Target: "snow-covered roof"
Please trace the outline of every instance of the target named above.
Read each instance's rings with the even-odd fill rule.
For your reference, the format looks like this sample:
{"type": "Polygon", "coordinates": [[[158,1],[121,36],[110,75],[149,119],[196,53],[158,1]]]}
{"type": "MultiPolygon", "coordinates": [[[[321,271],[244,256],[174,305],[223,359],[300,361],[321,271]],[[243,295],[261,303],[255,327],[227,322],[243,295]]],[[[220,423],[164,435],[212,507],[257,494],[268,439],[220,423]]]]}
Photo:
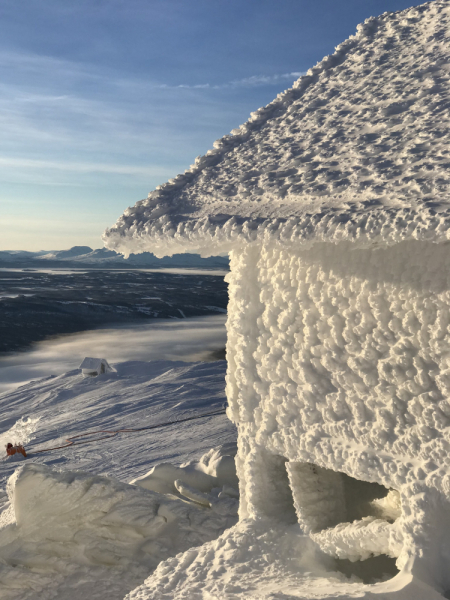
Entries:
{"type": "Polygon", "coordinates": [[[408,238],[440,240],[450,239],[450,0],[435,0],[421,6],[368,19],[358,27],[356,34],[337,47],[335,53],[325,58],[271,103],[253,113],[249,121],[214,143],[214,147],[184,173],[158,188],[124,214],[104,236],[106,247],[124,253],[150,251],[159,256],[190,250],[205,254],[228,250],[239,241],[270,235],[282,240],[358,240],[361,244],[377,242],[392,243],[408,238]]]}
{"type": "Polygon", "coordinates": [[[79,367],[81,369],[91,370],[94,371],[99,370],[102,364],[103,363],[106,367],[110,367],[106,359],[100,358],[85,357],[79,367]]]}

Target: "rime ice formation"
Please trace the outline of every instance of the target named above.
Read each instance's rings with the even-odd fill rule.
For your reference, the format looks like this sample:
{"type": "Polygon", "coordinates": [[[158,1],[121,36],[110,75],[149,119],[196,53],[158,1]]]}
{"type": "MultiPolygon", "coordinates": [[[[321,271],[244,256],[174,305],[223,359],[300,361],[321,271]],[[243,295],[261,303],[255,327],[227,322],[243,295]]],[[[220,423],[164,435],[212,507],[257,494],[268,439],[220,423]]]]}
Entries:
{"type": "Polygon", "coordinates": [[[335,558],[361,562],[378,554],[396,558],[398,568],[441,591],[450,589],[450,276],[447,268],[450,263],[450,1],[437,0],[416,8],[367,20],[351,38],[269,105],[255,112],[247,123],[218,142],[188,170],[127,211],[105,235],[106,246],[124,253],[150,251],[160,255],[183,251],[199,251],[206,255],[230,250],[227,393],[229,417],[239,426],[239,451],[236,459],[241,491],[240,519],[298,524],[323,551],[335,558]]]}
{"type": "Polygon", "coordinates": [[[449,239],[449,139],[450,12],[447,0],[437,0],[416,8],[369,19],[358,27],[357,32],[270,104],[254,112],[249,121],[215,143],[213,148],[185,172],[149,194],[148,198],[127,209],[116,225],[105,233],[107,247],[125,253],[151,251],[161,256],[178,252],[200,250],[204,255],[234,249],[238,240],[249,241],[276,237],[280,242],[347,239],[362,243],[383,242],[392,243],[404,239],[449,239]]]}

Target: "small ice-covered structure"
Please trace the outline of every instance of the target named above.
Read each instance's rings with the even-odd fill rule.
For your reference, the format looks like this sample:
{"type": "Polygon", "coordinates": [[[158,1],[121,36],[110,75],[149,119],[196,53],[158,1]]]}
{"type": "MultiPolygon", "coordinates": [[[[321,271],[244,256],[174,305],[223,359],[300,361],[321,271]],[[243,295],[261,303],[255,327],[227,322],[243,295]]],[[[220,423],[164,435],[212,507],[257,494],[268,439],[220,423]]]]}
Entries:
{"type": "Polygon", "coordinates": [[[397,566],[442,589],[450,588],[450,182],[450,1],[436,0],[422,6],[369,19],[350,38],[270,104],[252,114],[249,121],[220,140],[189,169],[129,209],[105,235],[106,247],[126,254],[149,251],[161,256],[177,252],[230,253],[227,361],[228,416],[238,425],[239,447],[237,463],[241,495],[240,517],[297,520],[327,554],[354,561],[383,554],[397,559],[397,566]]]}
{"type": "Polygon", "coordinates": [[[106,359],[100,358],[85,357],[79,367],[82,371],[82,375],[85,377],[93,377],[112,371],[112,370],[106,359]]]}

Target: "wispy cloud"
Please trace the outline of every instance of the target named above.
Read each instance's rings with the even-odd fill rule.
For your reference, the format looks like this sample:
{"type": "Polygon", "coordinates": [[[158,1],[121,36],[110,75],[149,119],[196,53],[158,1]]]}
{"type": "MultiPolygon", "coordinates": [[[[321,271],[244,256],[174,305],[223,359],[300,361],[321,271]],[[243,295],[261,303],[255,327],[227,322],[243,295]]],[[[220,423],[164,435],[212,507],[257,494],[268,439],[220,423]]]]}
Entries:
{"type": "Polygon", "coordinates": [[[250,77],[235,81],[231,82],[230,86],[235,87],[248,86],[271,85],[275,85],[281,82],[294,81],[304,74],[303,72],[292,72],[288,73],[279,74],[271,75],[255,75],[250,77]]]}
{"type": "MultiPolygon", "coordinates": [[[[0,203],[8,203],[8,212],[20,225],[24,216],[24,206],[28,215],[36,218],[44,211],[52,218],[55,203],[67,202],[64,210],[67,215],[70,203],[77,204],[66,226],[54,223],[54,230],[68,238],[75,214],[91,213],[91,206],[98,197],[111,198],[104,205],[104,211],[96,226],[99,234],[106,224],[112,223],[122,211],[123,206],[141,198],[154,188],[188,167],[196,155],[206,152],[215,140],[246,120],[251,111],[270,99],[275,93],[293,82],[301,73],[261,74],[223,82],[195,83],[174,79],[173,72],[158,72],[162,76],[173,76],[167,81],[143,77],[125,70],[42,55],[0,50],[0,129],[2,133],[2,145],[0,155],[0,203]],[[250,93],[239,93],[247,88],[250,93]]],[[[0,236],[0,244],[7,244],[2,238],[14,230],[4,226],[0,236]]],[[[15,237],[26,237],[31,244],[31,232],[19,236],[17,227],[15,237]]],[[[68,243],[66,239],[57,246],[68,243]]]]}
{"type": "Polygon", "coordinates": [[[35,169],[48,169],[81,173],[114,173],[128,175],[139,175],[143,176],[164,175],[169,176],[173,175],[173,170],[165,169],[158,167],[139,167],[130,165],[102,163],[59,161],[4,157],[0,157],[0,167],[35,169]]]}
{"type": "MultiPolygon", "coordinates": [[[[302,74],[298,72],[264,75],[255,75],[222,83],[179,83],[173,84],[148,80],[92,65],[41,55],[0,51],[0,125],[3,140],[0,161],[3,181],[16,181],[23,168],[23,180],[41,182],[47,178],[51,184],[60,183],[61,176],[54,178],[50,172],[120,174],[148,178],[160,183],[167,177],[172,177],[179,161],[173,155],[173,148],[190,147],[194,141],[210,135],[210,145],[215,138],[226,133],[245,119],[235,120],[230,117],[231,111],[225,99],[213,94],[217,91],[290,84],[302,74]],[[220,124],[229,121],[229,128],[220,124]],[[170,163],[171,169],[164,168],[170,163]]],[[[183,169],[189,164],[193,157],[186,152],[186,164],[182,161],[183,169]]]]}
{"type": "MultiPolygon", "coordinates": [[[[40,74],[45,73],[47,79],[50,74],[56,80],[63,78],[63,82],[73,82],[77,80],[95,80],[99,83],[114,85],[121,87],[125,86],[134,88],[179,89],[216,90],[230,88],[246,88],[273,85],[294,81],[304,74],[304,72],[292,72],[277,74],[260,74],[221,83],[168,83],[129,78],[125,78],[117,73],[103,69],[101,71],[92,65],[75,63],[75,62],[42,55],[30,55],[21,53],[5,52],[0,52],[0,68],[18,70],[22,73],[40,74]]],[[[48,101],[64,100],[65,95],[48,95],[48,101]]],[[[43,98],[37,95],[34,100],[38,101],[43,98]]],[[[27,101],[33,101],[31,95],[27,101]]]]}
{"type": "Polygon", "coordinates": [[[17,99],[20,101],[26,103],[48,103],[59,102],[67,100],[70,97],[67,95],[60,95],[58,96],[46,95],[30,94],[17,99]]]}
{"type": "MultiPolygon", "coordinates": [[[[211,102],[209,98],[186,99],[156,83],[131,77],[92,65],[79,65],[71,61],[56,59],[51,57],[0,52],[0,128],[2,132],[2,158],[0,166],[19,168],[63,170],[62,162],[66,171],[116,173],[150,176],[155,174],[160,184],[166,176],[175,176],[174,167],[178,162],[173,150],[187,148],[216,118],[218,124],[229,111],[222,105],[217,119],[218,103],[211,102]],[[172,164],[170,173],[163,167],[172,164]],[[156,167],[151,171],[148,167],[149,163],[156,167]],[[137,167],[122,167],[123,163],[137,167]]],[[[195,153],[180,164],[184,170],[195,153]]]]}
{"type": "Polygon", "coordinates": [[[262,86],[275,85],[286,82],[293,82],[305,73],[302,72],[292,72],[288,73],[267,75],[254,75],[249,77],[220,84],[212,84],[208,83],[200,84],[180,84],[176,85],[158,84],[157,87],[164,89],[180,89],[184,88],[189,89],[206,89],[215,90],[235,88],[248,88],[262,86]]]}

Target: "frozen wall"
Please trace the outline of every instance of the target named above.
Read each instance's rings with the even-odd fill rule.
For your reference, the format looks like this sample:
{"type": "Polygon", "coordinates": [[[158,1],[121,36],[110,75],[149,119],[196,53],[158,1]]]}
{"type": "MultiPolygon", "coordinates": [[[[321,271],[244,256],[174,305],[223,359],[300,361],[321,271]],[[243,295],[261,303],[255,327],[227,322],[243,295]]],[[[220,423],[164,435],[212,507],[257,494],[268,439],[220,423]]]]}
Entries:
{"type": "MultiPolygon", "coordinates": [[[[377,516],[372,510],[367,516],[375,546],[383,535],[388,541],[377,551],[396,556],[406,547],[399,564],[405,564],[421,536],[426,536],[426,512],[410,508],[422,493],[430,494],[441,508],[432,510],[447,513],[450,490],[449,424],[450,358],[450,274],[444,265],[450,265],[450,245],[411,241],[384,248],[358,249],[347,243],[336,244],[318,243],[310,249],[282,248],[276,244],[252,245],[232,253],[231,273],[227,276],[230,287],[227,358],[229,363],[227,386],[230,418],[239,425],[240,446],[238,461],[242,500],[241,517],[267,515],[267,506],[273,506],[276,497],[286,503],[290,494],[300,522],[309,509],[299,505],[298,498],[305,497],[305,490],[295,490],[298,470],[307,462],[321,469],[342,473],[367,482],[376,482],[400,492],[403,509],[401,519],[375,523],[377,516]],[[269,471],[289,474],[275,481],[269,471]]],[[[324,499],[332,495],[336,507],[324,506],[324,513],[339,515],[340,485],[330,478],[321,478],[324,499]]],[[[302,524],[314,531],[314,523],[324,517],[317,513],[302,524]]],[[[351,555],[351,551],[342,556],[364,559],[364,551],[351,555]]],[[[317,493],[310,504],[319,504],[317,493]]],[[[429,541],[431,557],[434,541],[429,541]]]]}

